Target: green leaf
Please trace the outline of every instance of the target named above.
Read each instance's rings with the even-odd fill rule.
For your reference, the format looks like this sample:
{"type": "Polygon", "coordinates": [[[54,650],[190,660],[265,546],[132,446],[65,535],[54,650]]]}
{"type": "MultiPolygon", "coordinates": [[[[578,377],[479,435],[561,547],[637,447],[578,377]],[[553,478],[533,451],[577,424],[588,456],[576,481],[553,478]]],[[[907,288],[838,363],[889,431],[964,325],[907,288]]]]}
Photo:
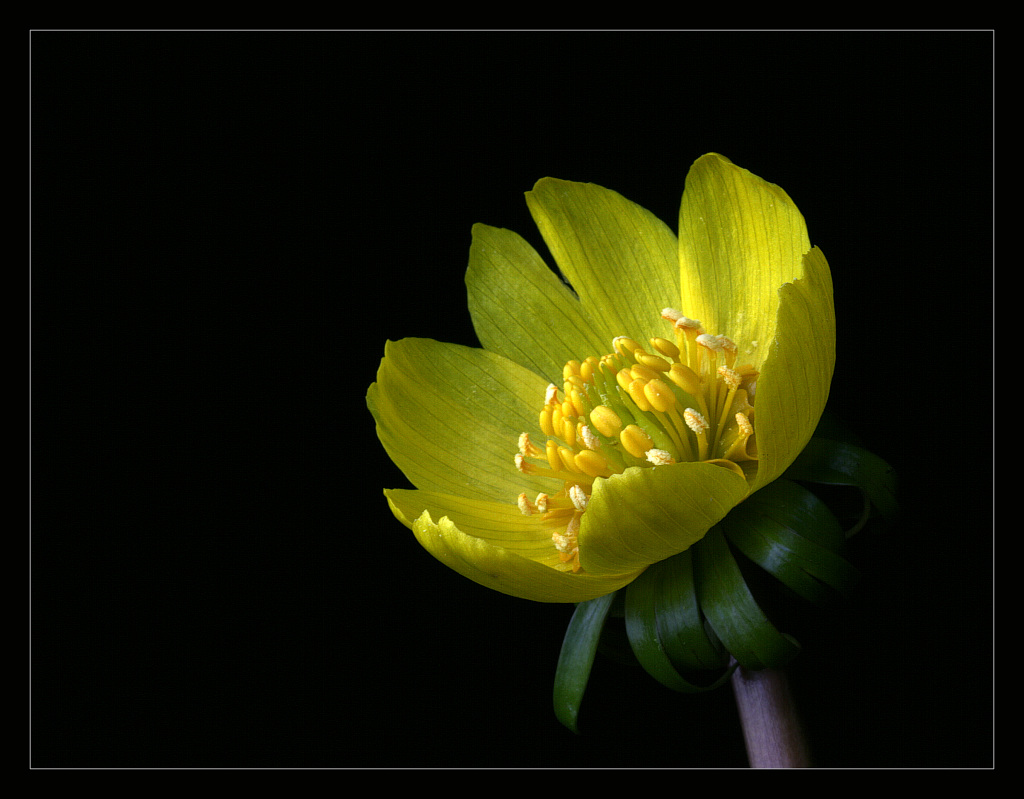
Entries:
{"type": "Polygon", "coordinates": [[[853,585],[857,579],[857,572],[838,553],[844,541],[843,530],[825,504],[802,486],[780,479],[742,504],[719,525],[729,540],[741,552],[804,598],[813,602],[822,601],[831,595],[826,586],[841,591],[853,585]]]}
{"type": "Polygon", "coordinates": [[[795,657],[799,650],[799,645],[794,639],[779,632],[763,613],[749,589],[731,552],[723,531],[716,525],[694,549],[697,584],[697,593],[701,606],[715,633],[735,659],[745,668],[756,670],[779,667],[795,657]]]}
{"type": "Polygon", "coordinates": [[[659,613],[658,600],[660,584],[673,576],[671,572],[651,567],[643,575],[625,588],[625,621],[628,638],[638,661],[649,674],[665,686],[676,691],[688,693],[707,691],[719,686],[728,676],[728,671],[709,685],[695,683],[681,675],[665,650],[661,637],[662,618],[659,613]]]}
{"type": "Polygon", "coordinates": [[[786,478],[831,485],[854,486],[863,490],[872,503],[883,515],[892,516],[899,510],[896,495],[896,475],[891,466],[879,457],[863,448],[842,442],[814,437],[786,472],[786,478]]]}
{"type": "Polygon", "coordinates": [[[574,733],[578,733],[577,723],[579,710],[592,667],[601,633],[616,594],[612,593],[595,599],[579,603],[568,625],[557,664],[553,694],[554,711],[559,721],[574,733]]]}
{"type": "Polygon", "coordinates": [[[719,643],[707,635],[705,621],[697,600],[694,577],[692,552],[688,550],[651,567],[644,573],[648,580],[654,574],[657,578],[657,587],[655,596],[658,631],[666,653],[677,668],[684,671],[719,669],[726,663],[719,643]]]}

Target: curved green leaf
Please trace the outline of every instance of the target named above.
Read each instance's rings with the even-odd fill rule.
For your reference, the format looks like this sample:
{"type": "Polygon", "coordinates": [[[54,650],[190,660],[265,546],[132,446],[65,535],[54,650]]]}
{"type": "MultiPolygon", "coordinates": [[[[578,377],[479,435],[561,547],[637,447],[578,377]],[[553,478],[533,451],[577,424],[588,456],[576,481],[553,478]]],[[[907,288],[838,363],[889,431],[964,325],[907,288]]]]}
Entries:
{"type": "Polygon", "coordinates": [[[702,685],[692,682],[681,675],[667,654],[661,639],[658,608],[658,585],[663,574],[655,573],[648,577],[649,570],[625,589],[625,625],[630,644],[637,659],[647,672],[665,686],[678,692],[693,693],[707,691],[719,686],[728,676],[728,671],[710,685],[702,685]]]}
{"type": "Polygon", "coordinates": [[[554,710],[559,721],[574,733],[578,732],[577,723],[580,707],[597,649],[602,630],[616,595],[612,593],[578,605],[567,628],[557,664],[553,693],[554,710]]]}
{"type": "Polygon", "coordinates": [[[664,649],[671,660],[681,671],[719,669],[726,663],[720,646],[707,635],[704,619],[697,600],[693,568],[692,551],[687,551],[654,565],[647,570],[648,579],[654,579],[657,585],[655,598],[658,630],[664,649]]]}
{"type": "Polygon", "coordinates": [[[779,632],[766,617],[751,593],[730,550],[723,532],[716,525],[694,549],[698,596],[701,606],[715,633],[732,655],[743,667],[755,670],[782,666],[799,652],[799,645],[794,639],[779,632]]]}
{"type": "Polygon", "coordinates": [[[883,515],[892,516],[899,510],[896,495],[896,474],[890,465],[876,455],[858,446],[814,436],[787,471],[786,478],[832,485],[854,486],[863,490],[873,504],[883,515]]]}
{"type": "Polygon", "coordinates": [[[824,503],[804,487],[786,480],[779,480],[741,504],[720,525],[729,541],[745,555],[801,596],[815,603],[831,596],[824,586],[841,591],[850,587],[857,581],[858,573],[839,553],[845,541],[843,531],[838,521],[824,503]]]}

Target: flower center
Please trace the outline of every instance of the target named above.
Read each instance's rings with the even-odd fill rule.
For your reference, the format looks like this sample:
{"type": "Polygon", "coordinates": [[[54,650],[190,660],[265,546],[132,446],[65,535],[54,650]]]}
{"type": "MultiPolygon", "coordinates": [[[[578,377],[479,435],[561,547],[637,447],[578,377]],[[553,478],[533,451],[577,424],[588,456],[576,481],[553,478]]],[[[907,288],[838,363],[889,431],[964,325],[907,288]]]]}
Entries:
{"type": "Polygon", "coordinates": [[[549,384],[539,416],[539,428],[547,438],[545,445],[535,444],[528,433],[521,433],[515,463],[521,472],[561,480],[562,488],[555,493],[538,495],[534,501],[520,493],[517,506],[525,514],[542,514],[543,522],[552,528],[552,540],[566,569],[580,571],[578,533],[595,480],[611,478],[631,467],[654,468],[684,461],[706,462],[729,468],[745,477],[756,469],[753,403],[758,373],[749,365],[736,367],[737,347],[729,338],[707,334],[697,322],[670,308],[660,314],[672,326],[674,341],[661,337],[650,338],[650,352],[628,336],[615,337],[611,354],[565,363],[562,389],[549,384]]]}

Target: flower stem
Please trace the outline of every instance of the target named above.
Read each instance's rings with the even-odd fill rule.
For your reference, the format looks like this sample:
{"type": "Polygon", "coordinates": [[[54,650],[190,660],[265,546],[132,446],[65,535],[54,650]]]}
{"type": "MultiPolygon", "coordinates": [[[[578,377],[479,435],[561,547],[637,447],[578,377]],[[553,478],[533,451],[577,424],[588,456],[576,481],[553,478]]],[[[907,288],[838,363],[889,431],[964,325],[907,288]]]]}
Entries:
{"type": "Polygon", "coordinates": [[[744,734],[750,768],[810,768],[809,753],[794,705],[785,674],[781,671],[769,669],[753,671],[739,667],[733,672],[732,683],[744,734]]]}

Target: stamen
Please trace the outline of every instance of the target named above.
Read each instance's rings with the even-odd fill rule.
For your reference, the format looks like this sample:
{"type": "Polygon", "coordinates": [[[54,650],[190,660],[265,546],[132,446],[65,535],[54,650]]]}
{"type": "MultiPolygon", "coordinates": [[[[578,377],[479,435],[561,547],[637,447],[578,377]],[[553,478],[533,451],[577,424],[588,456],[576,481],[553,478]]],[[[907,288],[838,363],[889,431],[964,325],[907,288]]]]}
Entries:
{"type": "Polygon", "coordinates": [[[741,382],[741,375],[736,371],[726,366],[721,366],[716,372],[730,389],[739,389],[741,382]]]}
{"type": "Polygon", "coordinates": [[[709,428],[708,422],[701,413],[692,408],[688,408],[683,412],[684,420],[689,428],[695,433],[698,445],[698,460],[703,461],[707,460],[708,448],[707,431],[709,428]]]}
{"type": "Polygon", "coordinates": [[[538,457],[543,455],[543,450],[541,450],[533,444],[528,433],[524,432],[520,434],[518,443],[520,454],[524,457],[538,457]]]}
{"type": "Polygon", "coordinates": [[[572,485],[569,490],[569,497],[576,509],[580,511],[585,511],[587,506],[588,498],[582,488],[578,485],[572,485]]]}
{"type": "Polygon", "coordinates": [[[702,414],[692,408],[687,408],[684,412],[683,417],[688,427],[695,433],[699,435],[706,432],[709,427],[708,423],[702,414]]]}
{"type": "Polygon", "coordinates": [[[653,447],[653,442],[646,432],[636,425],[632,424],[622,430],[619,435],[623,447],[634,457],[639,458],[643,458],[648,450],[653,447]]]}
{"type": "Polygon", "coordinates": [[[562,386],[548,384],[537,420],[546,440],[535,444],[526,431],[519,436],[515,465],[521,473],[562,482],[555,494],[539,493],[533,503],[522,493],[515,500],[521,514],[540,515],[539,522],[549,529],[560,561],[575,573],[580,571],[578,533],[595,481],[614,478],[630,467],[652,468],[687,461],[698,461],[723,466],[746,478],[757,463],[753,417],[753,398],[758,374],[752,366],[734,366],[738,347],[728,337],[706,333],[700,323],[671,308],[664,308],[660,316],[672,324],[676,342],[658,336],[649,338],[650,352],[629,336],[614,337],[611,353],[566,362],[561,374],[562,386]]]}
{"type": "Polygon", "coordinates": [[[675,405],[676,399],[676,395],[664,382],[659,379],[654,379],[647,382],[643,387],[645,397],[653,408],[660,412],[667,412],[675,405]]]}
{"type": "Polygon", "coordinates": [[[590,421],[601,434],[609,438],[616,438],[623,426],[621,418],[610,408],[603,405],[599,405],[592,410],[590,414],[590,421]]]}
{"type": "Polygon", "coordinates": [[[675,462],[670,453],[660,449],[652,448],[645,453],[647,460],[655,466],[662,465],[669,465],[675,463],[675,462]]]}

